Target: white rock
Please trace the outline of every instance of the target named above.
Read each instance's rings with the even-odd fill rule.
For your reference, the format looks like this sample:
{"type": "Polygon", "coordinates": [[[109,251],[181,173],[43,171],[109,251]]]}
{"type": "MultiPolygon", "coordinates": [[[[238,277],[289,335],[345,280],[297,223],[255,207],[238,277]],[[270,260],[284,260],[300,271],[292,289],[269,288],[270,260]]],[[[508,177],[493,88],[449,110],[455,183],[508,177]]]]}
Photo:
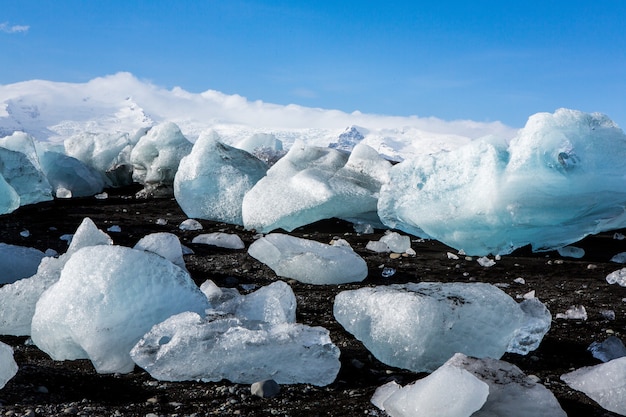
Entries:
{"type": "Polygon", "coordinates": [[[333,382],[340,368],[339,349],[331,342],[328,331],[320,327],[311,327],[299,324],[289,323],[275,325],[229,317],[203,319],[197,314],[188,312],[174,316],[155,326],[132,348],[131,355],[134,361],[157,379],[171,381],[191,380],[218,381],[225,379],[235,383],[250,384],[260,380],[272,379],[281,384],[306,383],[321,386],[327,385],[333,382]]]}
{"type": "Polygon", "coordinates": [[[261,238],[250,245],[248,252],[251,256],[269,266],[279,276],[296,279],[301,282],[312,284],[338,284],[362,281],[367,275],[368,271],[366,262],[350,248],[345,246],[333,246],[314,241],[277,233],[273,233],[261,238]]]}
{"type": "Polygon", "coordinates": [[[130,372],[134,366],[129,354],[131,348],[152,326],[173,315],[185,311],[203,312],[209,305],[207,299],[184,270],[156,254],[118,246],[96,246],[81,249],[72,255],[63,268],[60,279],[44,292],[37,303],[32,322],[32,341],[55,360],[90,359],[99,373],[130,372]]]}
{"type": "Polygon", "coordinates": [[[197,236],[192,239],[192,243],[197,244],[204,244],[211,245],[223,248],[232,249],[244,249],[245,245],[241,238],[238,235],[219,232],[213,232],[215,233],[203,234],[197,236]]]}

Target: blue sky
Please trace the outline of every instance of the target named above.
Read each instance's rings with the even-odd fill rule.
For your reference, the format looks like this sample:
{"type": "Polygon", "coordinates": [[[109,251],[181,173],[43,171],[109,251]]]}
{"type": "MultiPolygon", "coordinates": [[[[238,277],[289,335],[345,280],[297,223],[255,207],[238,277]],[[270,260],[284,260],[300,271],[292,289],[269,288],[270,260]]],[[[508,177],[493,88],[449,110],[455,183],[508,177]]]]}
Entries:
{"type": "Polygon", "coordinates": [[[578,1],[418,1],[249,1],[241,0],[219,1],[64,1],[0,0],[0,85],[33,79],[78,82],[126,70],[161,87],[179,86],[194,93],[212,89],[278,104],[294,103],[309,106],[381,114],[431,116],[447,119],[497,120],[521,128],[530,114],[564,107],[605,113],[626,128],[626,0],[578,1]]]}

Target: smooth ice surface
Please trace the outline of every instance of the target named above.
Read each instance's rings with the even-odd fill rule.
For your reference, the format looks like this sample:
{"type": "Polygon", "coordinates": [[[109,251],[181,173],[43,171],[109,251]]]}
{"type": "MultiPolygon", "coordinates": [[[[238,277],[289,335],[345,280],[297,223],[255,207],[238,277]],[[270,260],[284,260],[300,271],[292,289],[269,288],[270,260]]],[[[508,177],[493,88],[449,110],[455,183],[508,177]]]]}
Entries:
{"type": "Polygon", "coordinates": [[[50,184],[57,195],[59,190],[69,190],[71,194],[70,197],[81,197],[90,196],[101,193],[105,186],[105,182],[103,176],[98,172],[77,159],[57,152],[45,151],[39,157],[42,170],[46,176],[50,184]]]}
{"type": "Polygon", "coordinates": [[[615,413],[626,416],[626,357],[621,357],[599,365],[581,368],[569,373],[562,375],[561,378],[568,386],[584,393],[604,408],[615,413]]]}
{"type": "Polygon", "coordinates": [[[85,218],[77,229],[66,253],[57,258],[46,257],[41,260],[35,275],[4,286],[0,288],[0,334],[17,335],[31,335],[31,323],[36,304],[43,292],[58,281],[65,264],[75,252],[84,247],[100,245],[109,245],[113,243],[108,235],[97,228],[95,224],[89,218],[85,218]]]}
{"type": "Polygon", "coordinates": [[[376,389],[370,401],[374,405],[379,409],[384,410],[384,401],[388,399],[391,395],[403,388],[394,380],[392,380],[376,389]]]}
{"type": "Polygon", "coordinates": [[[64,150],[67,155],[76,158],[105,176],[109,185],[118,186],[126,185],[132,182],[131,171],[132,173],[132,165],[130,162],[130,153],[138,138],[132,137],[127,133],[102,133],[82,132],[64,140],[64,150]]]}
{"type": "Polygon", "coordinates": [[[261,238],[251,244],[248,251],[251,256],[270,267],[279,276],[295,279],[303,283],[316,284],[338,284],[362,281],[367,275],[368,271],[366,262],[349,247],[329,245],[314,241],[277,233],[272,233],[261,238]]]}
{"type": "Polygon", "coordinates": [[[202,234],[198,235],[192,239],[192,243],[199,244],[204,244],[211,245],[224,248],[233,249],[241,249],[245,248],[245,245],[241,238],[238,235],[220,232],[212,232],[214,233],[202,234]]]}
{"type": "Polygon", "coordinates": [[[550,329],[552,321],[552,316],[550,312],[544,304],[536,298],[530,298],[523,301],[518,305],[524,314],[523,323],[517,331],[514,337],[508,345],[507,352],[525,355],[532,351],[536,350],[539,346],[544,337],[550,329]]]}
{"type": "Polygon", "coordinates": [[[234,311],[235,316],[250,321],[260,321],[272,324],[289,323],[296,323],[296,309],[297,303],[295,295],[289,285],[282,281],[277,281],[269,285],[261,288],[245,296],[234,311]]]}
{"type": "Polygon", "coordinates": [[[200,230],[204,229],[200,222],[194,219],[186,219],[179,225],[179,229],[182,230],[191,231],[200,230]]]}
{"type": "Polygon", "coordinates": [[[626,356],[626,347],[620,338],[614,336],[610,336],[602,342],[593,342],[588,348],[593,357],[603,362],[607,362],[611,360],[626,356]]]}
{"type": "Polygon", "coordinates": [[[37,303],[32,322],[32,339],[37,346],[56,360],[79,359],[90,359],[98,373],[131,372],[134,364],[129,355],[130,349],[152,326],[173,315],[186,311],[204,312],[209,306],[207,299],[184,270],[156,254],[118,246],[95,246],[81,249],[74,253],[65,265],[57,282],[44,292],[37,303]]]}
{"type": "Polygon", "coordinates": [[[336,217],[353,221],[362,220],[380,223],[376,212],[378,193],[382,183],[388,180],[388,174],[391,164],[385,160],[374,150],[366,145],[357,145],[350,154],[327,148],[308,146],[299,142],[293,145],[287,154],[267,171],[267,176],[260,180],[244,197],[242,209],[243,221],[246,228],[265,233],[280,228],[289,231],[301,226],[320,220],[336,217]]]}
{"type": "Polygon", "coordinates": [[[158,233],[153,233],[145,236],[136,243],[134,249],[152,252],[161,256],[185,270],[186,270],[185,261],[184,263],[182,246],[178,237],[171,233],[162,232],[158,233]]]}
{"type": "Polygon", "coordinates": [[[486,383],[475,377],[469,372],[461,368],[445,364],[426,377],[395,392],[383,402],[384,410],[392,417],[469,417],[483,406],[489,394],[489,387],[486,383]]]}
{"type": "MultiPolygon", "coordinates": [[[[0,174],[19,197],[19,206],[52,200],[52,188],[49,181],[39,167],[33,164],[27,155],[19,151],[15,151],[0,147],[0,174]]],[[[1,191],[6,187],[0,186],[0,193],[7,195],[11,191],[1,191]]],[[[0,205],[2,199],[0,196],[0,205]]]]}
{"type": "Polygon", "coordinates": [[[172,188],[175,176],[181,159],[190,153],[193,145],[182,133],[177,125],[167,121],[151,128],[146,135],[140,138],[138,142],[133,148],[130,155],[130,161],[133,166],[133,180],[143,185],[145,189],[140,192],[140,196],[159,195],[171,196],[173,192],[172,188]]]}
{"type": "Polygon", "coordinates": [[[133,360],[157,379],[172,381],[189,380],[218,381],[225,379],[235,383],[249,384],[266,379],[273,379],[280,384],[306,383],[321,386],[327,385],[333,382],[340,368],[339,350],[331,341],[327,329],[291,323],[273,325],[253,320],[247,320],[229,316],[204,319],[198,314],[188,312],[174,316],[155,326],[143,337],[131,351],[133,360]]]}
{"type": "Polygon", "coordinates": [[[37,271],[38,266],[46,254],[34,248],[6,244],[0,242],[0,284],[7,284],[12,283],[20,279],[33,276],[37,271]]]}
{"type": "Polygon", "coordinates": [[[15,376],[18,370],[18,366],[14,358],[14,352],[11,346],[5,344],[0,341],[0,390],[5,386],[7,382],[15,376]]]}
{"type": "Polygon", "coordinates": [[[605,116],[564,109],[552,113],[539,113],[530,117],[526,125],[510,143],[492,138],[479,139],[452,151],[412,158],[394,166],[390,172],[391,180],[381,188],[378,210],[381,219],[387,226],[420,236],[434,238],[457,249],[462,249],[469,255],[505,254],[530,243],[535,251],[555,249],[577,241],[588,235],[626,226],[626,192],[623,186],[626,174],[626,134],[605,116]]]}
{"type": "Polygon", "coordinates": [[[7,183],[7,182],[1,174],[0,177],[0,214],[4,214],[12,212],[17,209],[20,205],[20,196],[11,185],[7,183]]]}
{"type": "Polygon", "coordinates": [[[178,203],[186,214],[190,217],[243,225],[242,212],[242,203],[245,195],[265,174],[267,170],[267,165],[249,153],[239,149],[221,143],[218,135],[213,131],[201,136],[193,146],[191,153],[182,159],[174,181],[174,194],[178,203]]]}
{"type": "Polygon", "coordinates": [[[564,247],[558,248],[557,250],[560,256],[564,257],[577,258],[582,258],[585,254],[585,253],[584,249],[573,246],[566,246],[564,247]]]}
{"type": "Polygon", "coordinates": [[[499,358],[506,352],[513,340],[523,340],[524,328],[529,325],[527,316],[513,299],[495,286],[483,283],[424,283],[369,287],[341,292],[335,297],[334,316],[343,327],[361,341],[374,356],[386,364],[418,372],[433,371],[458,352],[477,357],[488,357],[499,358]]]}

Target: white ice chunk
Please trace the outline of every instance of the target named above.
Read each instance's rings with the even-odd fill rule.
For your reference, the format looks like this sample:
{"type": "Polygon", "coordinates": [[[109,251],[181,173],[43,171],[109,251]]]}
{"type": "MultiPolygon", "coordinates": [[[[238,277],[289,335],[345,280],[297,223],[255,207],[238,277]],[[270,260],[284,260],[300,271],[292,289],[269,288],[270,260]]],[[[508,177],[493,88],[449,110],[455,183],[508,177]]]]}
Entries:
{"type": "Polygon", "coordinates": [[[489,258],[485,256],[483,257],[481,257],[477,258],[477,262],[478,262],[480,266],[485,267],[491,267],[495,265],[496,264],[495,260],[489,258]]]}
{"type": "Polygon", "coordinates": [[[148,234],[135,244],[134,249],[152,252],[161,256],[185,270],[186,270],[185,261],[184,263],[182,246],[177,236],[171,233],[164,232],[148,234]]]}
{"type": "Polygon", "coordinates": [[[215,132],[201,135],[194,145],[191,153],[182,159],[174,181],[174,194],[178,203],[187,216],[197,218],[242,225],[242,203],[245,195],[265,174],[267,170],[267,165],[249,153],[221,143],[219,137],[215,132]]]}
{"type": "Polygon", "coordinates": [[[0,284],[9,284],[21,279],[34,276],[41,261],[45,257],[44,253],[34,248],[6,244],[0,242],[0,284]]]}
{"type": "Polygon", "coordinates": [[[376,389],[370,401],[374,405],[378,408],[384,411],[384,401],[388,399],[391,395],[403,388],[396,381],[392,380],[376,389]]]}
{"type": "Polygon", "coordinates": [[[105,186],[105,182],[103,177],[100,173],[89,167],[77,159],[57,152],[45,151],[39,157],[42,170],[55,192],[60,191],[62,195],[64,190],[69,191],[71,197],[79,197],[92,196],[101,192],[105,186]]]}
{"type": "Polygon", "coordinates": [[[366,245],[366,249],[377,253],[387,253],[391,251],[388,245],[384,242],[379,240],[380,241],[369,241],[366,245]]]}
{"type": "Polygon", "coordinates": [[[585,307],[582,305],[573,305],[564,313],[557,313],[555,318],[559,319],[584,320],[587,320],[587,313],[585,307]]]}
{"type": "Polygon", "coordinates": [[[220,232],[213,232],[215,233],[201,234],[197,236],[192,239],[192,243],[199,244],[204,244],[211,245],[223,248],[232,249],[241,249],[245,248],[245,245],[241,238],[238,235],[220,232]]]}
{"type": "Polygon", "coordinates": [[[333,246],[314,241],[277,233],[273,233],[261,238],[250,245],[248,252],[251,256],[270,267],[279,276],[292,278],[304,283],[315,284],[338,284],[362,281],[367,275],[368,271],[366,262],[348,246],[333,246]]]}
{"type": "Polygon", "coordinates": [[[520,329],[528,325],[526,315],[513,299],[495,286],[484,283],[424,283],[370,287],[341,292],[335,297],[334,316],[343,327],[361,341],[374,356],[386,364],[419,372],[435,370],[456,353],[461,352],[471,356],[500,358],[507,350],[512,340],[520,338],[520,329]]]}
{"type": "Polygon", "coordinates": [[[381,188],[378,209],[379,216],[385,225],[422,237],[432,237],[455,248],[462,248],[470,255],[506,254],[529,243],[535,251],[555,249],[576,242],[588,235],[626,226],[626,191],[623,186],[623,178],[626,171],[626,134],[604,115],[560,109],[553,114],[539,113],[531,116],[526,125],[510,143],[492,138],[483,138],[451,151],[411,158],[396,165],[390,171],[390,181],[381,188]]]}
{"type": "Polygon", "coordinates": [[[523,323],[516,332],[514,338],[510,341],[507,352],[525,355],[532,351],[536,350],[551,327],[552,319],[552,315],[545,305],[538,299],[534,297],[534,290],[533,297],[524,296],[524,300],[518,305],[524,314],[523,323]]]}
{"type": "Polygon", "coordinates": [[[607,362],[611,360],[626,356],[626,347],[620,338],[614,336],[610,336],[602,342],[593,342],[587,349],[592,353],[593,357],[603,362],[607,362]]]}
{"type": "Polygon", "coordinates": [[[245,296],[235,311],[235,315],[239,318],[252,321],[263,321],[271,324],[288,323],[295,323],[296,319],[296,298],[290,286],[286,283],[282,281],[277,281],[267,286],[265,286],[245,296]]]}
{"type": "Polygon", "coordinates": [[[411,241],[409,236],[403,235],[396,232],[387,231],[380,239],[380,242],[384,242],[388,246],[390,251],[396,253],[404,253],[411,248],[411,241]]]}
{"type": "Polygon", "coordinates": [[[563,247],[557,248],[557,250],[560,256],[565,257],[575,258],[578,259],[583,257],[585,253],[584,249],[573,246],[565,246],[563,247]]]}
{"type": "Polygon", "coordinates": [[[336,217],[356,222],[381,223],[376,214],[377,197],[382,183],[386,181],[391,164],[378,155],[376,151],[366,145],[357,145],[350,155],[332,149],[308,146],[298,141],[291,148],[288,153],[267,171],[267,176],[260,180],[243,198],[242,214],[245,227],[265,233],[280,228],[290,231],[296,228],[316,221],[336,217]]]}
{"type": "Polygon", "coordinates": [[[43,293],[37,304],[32,321],[32,341],[55,360],[90,359],[98,373],[131,372],[134,364],[129,355],[131,348],[152,326],[173,315],[186,311],[204,312],[209,306],[207,299],[184,270],[156,254],[118,246],[96,246],[81,249],[72,255],[62,270],[60,280],[43,293]]]}
{"type": "Polygon", "coordinates": [[[622,268],[622,269],[614,271],[608,274],[605,279],[609,284],[613,284],[617,283],[619,285],[623,287],[626,286],[626,268],[622,268]]]}
{"type": "Polygon", "coordinates": [[[0,334],[17,335],[30,335],[32,318],[34,314],[36,304],[42,293],[57,281],[65,264],[75,252],[84,247],[100,245],[111,245],[112,241],[108,235],[98,229],[91,219],[85,218],[80,224],[66,253],[57,258],[47,257],[43,258],[37,269],[37,273],[32,277],[23,279],[4,286],[0,288],[0,334]]]}
{"type": "Polygon", "coordinates": [[[16,375],[18,370],[18,366],[14,358],[14,352],[11,346],[7,345],[4,343],[0,342],[0,389],[2,389],[10,379],[11,379],[16,375]]]}
{"type": "MultiPolygon", "coordinates": [[[[25,205],[52,200],[52,188],[48,180],[38,165],[34,165],[28,157],[28,156],[21,152],[14,151],[0,147],[0,174],[3,178],[19,196],[19,205],[25,205]]],[[[10,193],[10,191],[1,191],[6,186],[0,186],[0,193],[10,193]]],[[[3,198],[0,198],[1,205],[3,198]]]]}
{"type": "Polygon", "coordinates": [[[20,196],[10,184],[9,185],[1,174],[0,177],[0,214],[10,213],[17,209],[20,205],[20,196]]]}
{"type": "Polygon", "coordinates": [[[202,224],[196,220],[194,219],[186,219],[179,225],[179,229],[181,230],[190,231],[202,230],[203,228],[202,224]]]}
{"type": "Polygon", "coordinates": [[[151,128],[146,135],[140,138],[138,142],[133,148],[130,155],[130,161],[133,166],[133,180],[144,185],[144,189],[137,194],[141,197],[154,196],[171,196],[173,192],[173,182],[181,160],[185,156],[191,152],[193,144],[187,140],[175,123],[166,122],[151,128]]]}
{"type": "Polygon", "coordinates": [[[626,357],[622,357],[594,366],[584,367],[563,375],[560,377],[566,384],[572,388],[582,392],[595,401],[602,407],[620,415],[626,415],[626,383],[626,357]]]}
{"type": "Polygon", "coordinates": [[[397,391],[384,401],[383,406],[388,415],[392,417],[468,417],[481,408],[486,401],[489,394],[489,386],[469,372],[459,367],[447,364],[440,367],[428,376],[409,385],[397,391]]]}
{"type": "Polygon", "coordinates": [[[611,262],[620,263],[626,263],[626,252],[622,252],[613,256],[610,260],[611,262]]]}
{"type": "Polygon", "coordinates": [[[217,381],[225,379],[235,383],[248,384],[270,378],[281,384],[305,383],[324,386],[333,382],[340,368],[339,350],[330,340],[328,329],[292,323],[274,325],[230,317],[203,319],[196,313],[182,313],[154,326],[136,345],[131,352],[133,360],[157,379],[172,381],[190,380],[217,381]]]}

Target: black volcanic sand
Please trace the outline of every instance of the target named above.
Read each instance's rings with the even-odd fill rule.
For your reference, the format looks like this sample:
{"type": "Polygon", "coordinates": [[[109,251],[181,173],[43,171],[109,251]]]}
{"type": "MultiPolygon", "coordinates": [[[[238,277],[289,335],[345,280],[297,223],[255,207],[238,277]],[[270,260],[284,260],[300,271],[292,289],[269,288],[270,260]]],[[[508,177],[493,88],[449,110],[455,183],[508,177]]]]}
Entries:
{"type": "MultiPolygon", "coordinates": [[[[311,286],[287,279],[298,299],[297,319],[300,323],[323,326],[330,330],[333,342],[340,348],[342,368],[335,382],[325,388],[302,384],[283,386],[279,395],[269,400],[250,395],[250,386],[230,383],[158,382],[138,367],[128,375],[99,375],[87,360],[55,362],[22,337],[1,336],[0,340],[14,347],[19,372],[0,392],[0,415],[103,415],[152,415],[333,416],[383,415],[369,401],[377,387],[393,379],[404,385],[424,376],[382,364],[334,320],[332,310],[334,296],[340,291],[365,286],[424,281],[461,282],[477,281],[497,284],[515,299],[533,289],[555,316],[573,305],[584,305],[588,314],[587,321],[553,319],[552,327],[537,351],[525,356],[507,354],[503,359],[516,365],[528,374],[536,375],[555,395],[569,416],[613,416],[584,395],[569,388],[560,379],[561,375],[577,368],[600,363],[586,349],[593,341],[601,341],[612,334],[623,338],[626,321],[626,288],[606,284],[605,275],[622,267],[608,261],[612,256],[626,250],[626,240],[615,240],[612,232],[589,237],[575,245],[587,250],[583,259],[561,258],[557,252],[533,253],[525,247],[503,258],[490,268],[481,267],[474,259],[449,260],[446,253],[455,251],[436,241],[412,240],[416,256],[391,259],[388,254],[378,254],[365,250],[366,242],[381,238],[383,230],[371,235],[357,235],[348,222],[328,220],[295,230],[292,235],[328,243],[333,237],[345,238],[368,263],[369,275],[363,283],[337,286],[311,286]],[[397,273],[388,279],[381,276],[382,265],[397,269],[397,273]],[[617,319],[609,320],[601,313],[605,310],[613,310],[617,319]],[[514,283],[517,277],[524,278],[525,284],[514,283]]],[[[203,231],[180,231],[178,225],[187,218],[173,199],[139,200],[131,197],[136,190],[109,190],[109,199],[86,198],[54,201],[20,208],[12,214],[0,216],[0,242],[65,252],[67,245],[59,236],[74,232],[84,217],[90,217],[103,231],[115,224],[121,227],[121,233],[109,233],[117,245],[131,246],[148,233],[171,231],[196,252],[184,258],[196,284],[211,278],[220,287],[237,287],[242,293],[244,284],[267,285],[279,278],[268,268],[248,255],[246,250],[230,250],[190,243],[194,235],[218,231],[238,234],[248,246],[254,239],[254,233],[232,225],[203,221],[203,231]],[[31,232],[27,238],[19,234],[24,230],[31,232]],[[166,219],[166,225],[157,224],[157,219],[166,219]]]]}

